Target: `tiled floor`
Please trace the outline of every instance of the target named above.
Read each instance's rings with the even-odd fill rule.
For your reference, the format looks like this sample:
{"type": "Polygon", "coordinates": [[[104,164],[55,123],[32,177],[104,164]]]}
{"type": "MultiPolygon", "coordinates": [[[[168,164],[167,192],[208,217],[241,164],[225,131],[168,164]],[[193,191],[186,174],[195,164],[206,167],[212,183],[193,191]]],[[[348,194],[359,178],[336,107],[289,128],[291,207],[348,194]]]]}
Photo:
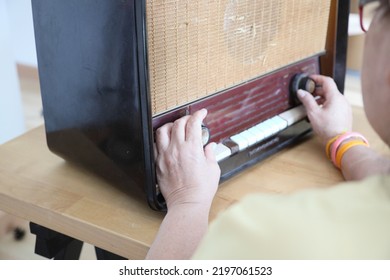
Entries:
{"type": "MultiPolygon", "coordinates": [[[[39,84],[36,71],[20,71],[20,86],[22,94],[23,105],[25,118],[25,122],[27,130],[31,129],[43,124],[42,109],[39,84]]],[[[16,241],[13,237],[12,232],[0,237],[0,259],[45,259],[35,254],[34,255],[35,236],[29,233],[29,229],[28,222],[22,222],[22,226],[26,231],[26,235],[24,239],[20,241],[16,241]]],[[[358,106],[362,106],[362,102],[360,92],[360,79],[359,72],[349,71],[346,80],[345,94],[352,105],[358,106]]],[[[88,244],[84,245],[81,257],[83,259],[96,259],[93,247],[88,244]]]]}

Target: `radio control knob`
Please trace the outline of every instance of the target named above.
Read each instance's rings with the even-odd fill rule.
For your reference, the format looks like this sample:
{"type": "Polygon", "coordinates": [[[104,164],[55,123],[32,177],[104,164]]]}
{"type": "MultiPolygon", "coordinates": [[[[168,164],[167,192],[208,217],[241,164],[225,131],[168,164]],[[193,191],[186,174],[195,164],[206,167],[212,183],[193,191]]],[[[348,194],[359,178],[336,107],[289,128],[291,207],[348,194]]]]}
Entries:
{"type": "Polygon", "coordinates": [[[298,98],[297,96],[297,92],[300,88],[312,94],[314,94],[316,86],[315,81],[309,77],[310,76],[306,73],[297,73],[292,79],[290,85],[290,94],[292,102],[297,105],[301,103],[298,98]]]}
{"type": "Polygon", "coordinates": [[[208,128],[206,128],[208,127],[202,124],[202,128],[201,126],[202,132],[202,143],[204,147],[209,141],[210,139],[210,132],[208,128]]]}

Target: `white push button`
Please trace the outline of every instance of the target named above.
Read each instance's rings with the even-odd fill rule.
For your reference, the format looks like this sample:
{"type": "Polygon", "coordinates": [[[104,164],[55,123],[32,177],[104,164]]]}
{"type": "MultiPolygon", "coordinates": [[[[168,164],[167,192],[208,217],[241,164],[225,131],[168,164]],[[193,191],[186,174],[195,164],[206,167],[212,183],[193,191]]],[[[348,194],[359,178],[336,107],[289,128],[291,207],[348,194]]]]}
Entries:
{"type": "Polygon", "coordinates": [[[235,135],[230,138],[230,139],[236,143],[239,147],[240,152],[242,150],[243,150],[249,146],[249,144],[246,138],[245,138],[238,134],[235,135]]]}
{"type": "Polygon", "coordinates": [[[263,130],[261,130],[255,126],[249,129],[248,130],[248,131],[256,136],[256,141],[259,142],[263,140],[265,138],[265,134],[263,130]]]}
{"type": "Polygon", "coordinates": [[[303,105],[301,105],[294,108],[284,112],[278,115],[280,117],[287,121],[287,122],[289,126],[303,119],[306,115],[306,110],[303,105]]]}
{"type": "Polygon", "coordinates": [[[231,154],[231,150],[226,146],[221,143],[218,143],[214,151],[214,153],[218,162],[230,156],[231,154]]]}
{"type": "Polygon", "coordinates": [[[280,131],[286,128],[288,125],[287,121],[278,116],[276,116],[271,119],[275,125],[276,126],[278,127],[278,131],[280,131]]]}
{"type": "Polygon", "coordinates": [[[239,134],[241,136],[247,140],[249,146],[250,146],[256,143],[257,142],[256,135],[255,135],[251,133],[247,130],[243,131],[243,132],[239,134]]]}

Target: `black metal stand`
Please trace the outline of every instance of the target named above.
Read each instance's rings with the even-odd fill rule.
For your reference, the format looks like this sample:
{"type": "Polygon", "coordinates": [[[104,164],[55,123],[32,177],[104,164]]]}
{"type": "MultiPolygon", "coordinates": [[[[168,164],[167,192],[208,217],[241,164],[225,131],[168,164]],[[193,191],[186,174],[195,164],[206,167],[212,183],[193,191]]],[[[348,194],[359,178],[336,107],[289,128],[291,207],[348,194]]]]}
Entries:
{"type": "Polygon", "coordinates": [[[123,257],[110,252],[100,248],[96,247],[95,248],[96,255],[98,260],[125,260],[127,259],[123,257]]]}
{"type": "MultiPolygon", "coordinates": [[[[60,260],[75,260],[79,259],[83,244],[83,242],[74,238],[68,236],[40,225],[30,222],[30,229],[31,233],[36,235],[35,249],[35,253],[41,256],[45,257],[49,259],[60,260]]],[[[125,260],[125,258],[97,247],[95,247],[96,256],[98,260],[125,260]]]]}
{"type": "Polygon", "coordinates": [[[83,243],[82,241],[73,238],[34,223],[30,222],[30,229],[31,233],[36,235],[35,252],[37,254],[50,259],[61,260],[74,260],[79,259],[83,243]]]}

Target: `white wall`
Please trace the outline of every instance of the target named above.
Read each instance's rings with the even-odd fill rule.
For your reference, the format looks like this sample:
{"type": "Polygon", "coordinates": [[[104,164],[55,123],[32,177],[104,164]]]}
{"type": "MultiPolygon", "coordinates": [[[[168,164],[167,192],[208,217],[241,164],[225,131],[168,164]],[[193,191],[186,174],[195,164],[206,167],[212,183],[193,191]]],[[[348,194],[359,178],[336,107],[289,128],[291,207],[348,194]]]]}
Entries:
{"type": "Polygon", "coordinates": [[[36,66],[35,44],[34,40],[30,0],[0,0],[0,144],[5,142],[23,133],[25,129],[19,83],[15,62],[32,66],[36,66]]]}
{"type": "Polygon", "coordinates": [[[31,6],[31,0],[5,0],[7,7],[9,18],[10,38],[15,59],[17,63],[36,67],[37,63],[34,34],[33,25],[32,13],[31,6]]]}

